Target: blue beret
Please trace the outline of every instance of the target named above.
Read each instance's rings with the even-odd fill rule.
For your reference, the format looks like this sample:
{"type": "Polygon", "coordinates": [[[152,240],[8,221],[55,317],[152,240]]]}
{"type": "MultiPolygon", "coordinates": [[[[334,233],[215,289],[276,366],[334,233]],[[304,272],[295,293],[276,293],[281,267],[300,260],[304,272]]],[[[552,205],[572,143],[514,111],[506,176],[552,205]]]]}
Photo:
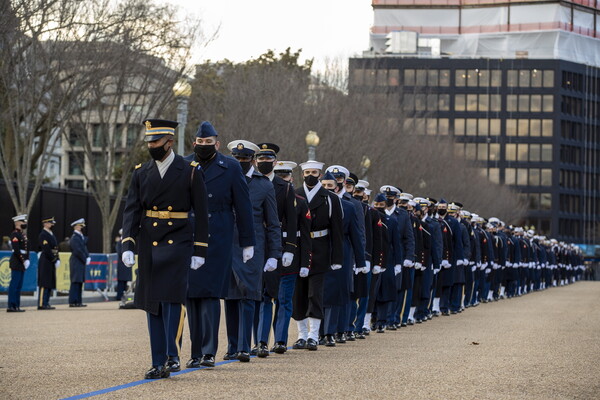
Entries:
{"type": "Polygon", "coordinates": [[[326,180],[331,180],[335,181],[336,179],[332,173],[330,172],[326,172],[321,179],[321,181],[326,180]]]}
{"type": "Polygon", "coordinates": [[[378,193],[375,197],[374,202],[385,202],[386,200],[386,195],[382,193],[378,193]]]}
{"type": "Polygon", "coordinates": [[[196,134],[196,137],[203,138],[213,137],[219,136],[217,132],[210,122],[206,121],[202,122],[196,134]]]}

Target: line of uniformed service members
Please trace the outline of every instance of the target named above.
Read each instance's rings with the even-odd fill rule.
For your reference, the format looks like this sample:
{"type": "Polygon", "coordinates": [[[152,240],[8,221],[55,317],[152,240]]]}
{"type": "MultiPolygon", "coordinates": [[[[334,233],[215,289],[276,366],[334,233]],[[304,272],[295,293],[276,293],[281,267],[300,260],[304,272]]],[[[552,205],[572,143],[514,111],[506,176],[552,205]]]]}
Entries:
{"type": "Polygon", "coordinates": [[[147,312],[153,367],[145,373],[147,379],[164,378],[181,369],[179,357],[184,320],[187,311],[191,340],[191,359],[186,363],[187,368],[214,367],[221,309],[220,301],[224,298],[227,335],[225,359],[249,362],[251,355],[266,357],[272,352],[280,354],[287,352],[289,319],[295,319],[299,333],[292,349],[317,350],[319,345],[332,346],[365,338],[373,331],[380,333],[423,322],[437,316],[455,314],[474,305],[573,282],[581,275],[583,260],[577,247],[534,235],[532,230],[508,227],[496,218],[485,219],[462,209],[462,204],[411,195],[387,184],[371,199],[369,185],[338,164],[325,169],[323,163],[311,160],[300,165],[304,181],[295,189],[291,182],[296,162],[276,160],[279,147],[271,143],[256,144],[243,140],[231,141],[227,147],[233,157],[221,154],[217,131],[209,122],[203,122],[197,131],[193,154],[184,158],[172,150],[177,121],[150,119],[145,121],[148,149],[153,160],[136,166],[132,177],[123,217],[122,262],[130,268],[135,263],[134,250],[138,253],[138,279],[134,303],[147,312]],[[274,334],[273,347],[269,349],[271,329],[274,334]]]}

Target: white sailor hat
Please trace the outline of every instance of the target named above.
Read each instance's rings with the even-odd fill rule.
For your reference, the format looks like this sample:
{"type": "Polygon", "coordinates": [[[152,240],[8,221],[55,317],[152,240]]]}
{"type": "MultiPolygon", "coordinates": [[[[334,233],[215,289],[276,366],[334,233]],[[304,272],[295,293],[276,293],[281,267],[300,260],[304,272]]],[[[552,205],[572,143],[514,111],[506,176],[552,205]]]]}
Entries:
{"type": "Polygon", "coordinates": [[[291,173],[293,169],[297,167],[296,163],[292,161],[277,161],[274,166],[273,170],[276,172],[287,172],[291,173]]]}
{"type": "Polygon", "coordinates": [[[310,160],[300,164],[300,166],[302,170],[303,171],[307,169],[314,169],[323,170],[324,164],[324,163],[312,160],[310,160]]]}
{"type": "Polygon", "coordinates": [[[361,189],[367,189],[369,186],[369,182],[364,180],[358,180],[358,182],[355,187],[355,188],[360,190],[361,189]]]}
{"type": "Polygon", "coordinates": [[[400,193],[399,199],[403,201],[409,201],[413,199],[413,195],[408,193],[400,193]]]}
{"type": "Polygon", "coordinates": [[[72,228],[73,227],[77,225],[80,225],[85,226],[85,219],[83,218],[81,218],[71,223],[72,228]]]}
{"type": "Polygon", "coordinates": [[[227,146],[228,150],[230,150],[233,155],[251,157],[255,155],[260,149],[257,145],[251,142],[244,140],[235,140],[230,142],[227,146]]]}
{"type": "Polygon", "coordinates": [[[372,192],[372,190],[370,189],[365,189],[364,191],[367,196],[370,196],[372,192]]]}
{"type": "Polygon", "coordinates": [[[411,200],[408,201],[408,205],[412,207],[415,207],[417,205],[417,201],[416,203],[415,201],[411,199],[411,200]]]}
{"type": "Polygon", "coordinates": [[[343,175],[344,178],[349,177],[350,173],[347,168],[344,167],[340,165],[331,165],[333,166],[329,166],[325,171],[330,172],[337,178],[343,175]]]}
{"type": "Polygon", "coordinates": [[[26,222],[27,220],[28,215],[26,214],[22,214],[14,217],[11,219],[15,222],[19,221],[23,221],[26,222]]]}
{"type": "Polygon", "coordinates": [[[472,218],[472,214],[468,211],[464,210],[461,210],[461,215],[465,217],[466,218],[472,218]]]}
{"type": "Polygon", "coordinates": [[[401,191],[397,188],[391,185],[385,185],[381,187],[380,188],[380,193],[382,193],[391,196],[395,196],[399,194],[400,192],[401,191]]]}
{"type": "Polygon", "coordinates": [[[490,219],[489,217],[489,223],[493,224],[500,225],[500,221],[499,219],[495,217],[491,217],[490,219]]]}

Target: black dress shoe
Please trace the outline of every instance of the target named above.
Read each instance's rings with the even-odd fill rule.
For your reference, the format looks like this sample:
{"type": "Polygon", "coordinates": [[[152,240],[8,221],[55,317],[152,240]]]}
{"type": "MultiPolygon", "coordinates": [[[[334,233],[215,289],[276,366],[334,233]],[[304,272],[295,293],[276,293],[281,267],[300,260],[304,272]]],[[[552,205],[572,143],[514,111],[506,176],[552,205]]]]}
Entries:
{"type": "Polygon", "coordinates": [[[69,307],[74,308],[74,307],[78,307],[78,305],[74,303],[70,303],[69,306],[69,307]]]}
{"type": "Polygon", "coordinates": [[[17,308],[16,311],[19,312],[24,312],[27,310],[20,309],[22,308],[17,308]]]}
{"type": "Polygon", "coordinates": [[[345,334],[343,333],[336,333],[334,337],[335,339],[335,343],[345,344],[346,343],[345,334]]]}
{"type": "Polygon", "coordinates": [[[412,320],[408,320],[407,323],[407,325],[414,325],[414,321],[412,320]]]}
{"type": "Polygon", "coordinates": [[[179,358],[175,357],[171,358],[170,358],[167,360],[166,367],[169,371],[170,372],[179,372],[181,369],[179,358]]]}
{"type": "Polygon", "coordinates": [[[227,353],[223,356],[223,360],[237,360],[238,354],[237,352],[233,353],[227,353]]]}
{"type": "Polygon", "coordinates": [[[400,327],[407,327],[407,324],[406,323],[402,323],[401,322],[400,327]]]}
{"type": "Polygon", "coordinates": [[[453,310],[449,313],[453,315],[455,314],[458,314],[458,311],[455,311],[453,310]]]}
{"type": "Polygon", "coordinates": [[[306,348],[311,351],[315,351],[318,349],[318,345],[315,339],[309,338],[306,342],[306,348]]]}
{"type": "Polygon", "coordinates": [[[443,311],[442,314],[444,316],[449,316],[450,315],[449,311],[443,311]]]}
{"type": "Polygon", "coordinates": [[[377,328],[376,332],[379,333],[385,333],[384,327],[383,325],[379,325],[377,328]]]}
{"type": "Polygon", "coordinates": [[[346,336],[346,340],[349,341],[355,341],[356,339],[354,332],[347,332],[346,336]]]}
{"type": "Polygon", "coordinates": [[[386,327],[386,330],[395,331],[397,330],[397,328],[395,324],[391,324],[386,327]]]}
{"type": "Polygon", "coordinates": [[[417,319],[416,318],[415,323],[420,324],[425,321],[421,320],[423,319],[417,319]]]}
{"type": "Polygon", "coordinates": [[[242,351],[240,352],[238,352],[237,359],[241,362],[249,362],[250,360],[250,353],[242,351]]]}
{"type": "Polygon", "coordinates": [[[327,347],[335,347],[336,345],[336,339],[335,341],[333,335],[326,335],[325,337],[325,341],[324,345],[327,347]]]}
{"type": "Polygon", "coordinates": [[[147,371],[145,375],[145,379],[158,379],[167,378],[171,375],[170,374],[169,370],[164,366],[154,366],[149,370],[147,371]]]}
{"type": "Polygon", "coordinates": [[[18,309],[16,308],[7,308],[6,311],[9,312],[18,312],[18,309]]]}
{"type": "Polygon", "coordinates": [[[48,305],[44,306],[38,306],[38,310],[51,310],[55,309],[55,307],[48,305]]]}
{"type": "Polygon", "coordinates": [[[186,367],[189,368],[199,368],[201,367],[200,360],[199,358],[192,358],[186,363],[186,367]]]}
{"type": "Polygon", "coordinates": [[[266,358],[268,355],[269,357],[269,351],[268,347],[265,343],[261,343],[259,347],[257,352],[257,356],[260,358],[266,358]]]}
{"type": "Polygon", "coordinates": [[[255,345],[251,350],[249,354],[253,356],[256,356],[258,352],[258,345],[255,345]]]}
{"type": "Polygon", "coordinates": [[[280,354],[284,354],[287,350],[287,348],[284,343],[278,343],[273,347],[272,351],[275,353],[280,354]]]}
{"type": "Polygon", "coordinates": [[[202,360],[200,363],[201,366],[210,367],[214,367],[215,365],[215,359],[213,355],[204,355],[202,360]]]}
{"type": "Polygon", "coordinates": [[[362,340],[366,339],[366,337],[362,332],[358,332],[354,334],[356,339],[360,339],[362,340]]]}
{"type": "Polygon", "coordinates": [[[306,349],[307,347],[307,341],[303,339],[298,339],[294,344],[292,347],[294,349],[306,349]]]}
{"type": "Polygon", "coordinates": [[[365,336],[369,336],[370,332],[371,331],[367,328],[363,328],[362,333],[365,336]]]}
{"type": "Polygon", "coordinates": [[[87,304],[84,304],[80,303],[75,306],[79,307],[87,307],[87,304]]]}
{"type": "Polygon", "coordinates": [[[318,341],[318,345],[325,345],[326,343],[326,338],[325,336],[321,336],[318,341]]]}

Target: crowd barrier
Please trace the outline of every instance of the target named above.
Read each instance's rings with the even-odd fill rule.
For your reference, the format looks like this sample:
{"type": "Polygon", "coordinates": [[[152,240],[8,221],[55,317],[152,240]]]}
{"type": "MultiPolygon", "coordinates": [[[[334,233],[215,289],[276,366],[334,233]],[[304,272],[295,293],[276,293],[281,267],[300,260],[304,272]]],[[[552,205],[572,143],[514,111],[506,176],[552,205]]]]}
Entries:
{"type": "MultiPolygon", "coordinates": [[[[90,264],[86,266],[84,290],[96,291],[97,290],[103,290],[114,291],[117,283],[117,277],[118,257],[116,253],[104,254],[98,253],[94,253],[90,255],[91,260],[90,264]]],[[[70,273],[69,260],[72,253],[64,252],[60,252],[59,257],[61,262],[59,267],[56,271],[56,289],[60,292],[68,292],[70,285],[70,273]]],[[[36,252],[30,252],[30,266],[25,273],[22,292],[35,292],[37,288],[38,256],[36,252]]],[[[0,292],[8,292],[11,276],[11,272],[9,262],[12,252],[10,251],[0,251],[0,292]]],[[[137,264],[134,267],[133,276],[135,276],[137,264]]]]}

